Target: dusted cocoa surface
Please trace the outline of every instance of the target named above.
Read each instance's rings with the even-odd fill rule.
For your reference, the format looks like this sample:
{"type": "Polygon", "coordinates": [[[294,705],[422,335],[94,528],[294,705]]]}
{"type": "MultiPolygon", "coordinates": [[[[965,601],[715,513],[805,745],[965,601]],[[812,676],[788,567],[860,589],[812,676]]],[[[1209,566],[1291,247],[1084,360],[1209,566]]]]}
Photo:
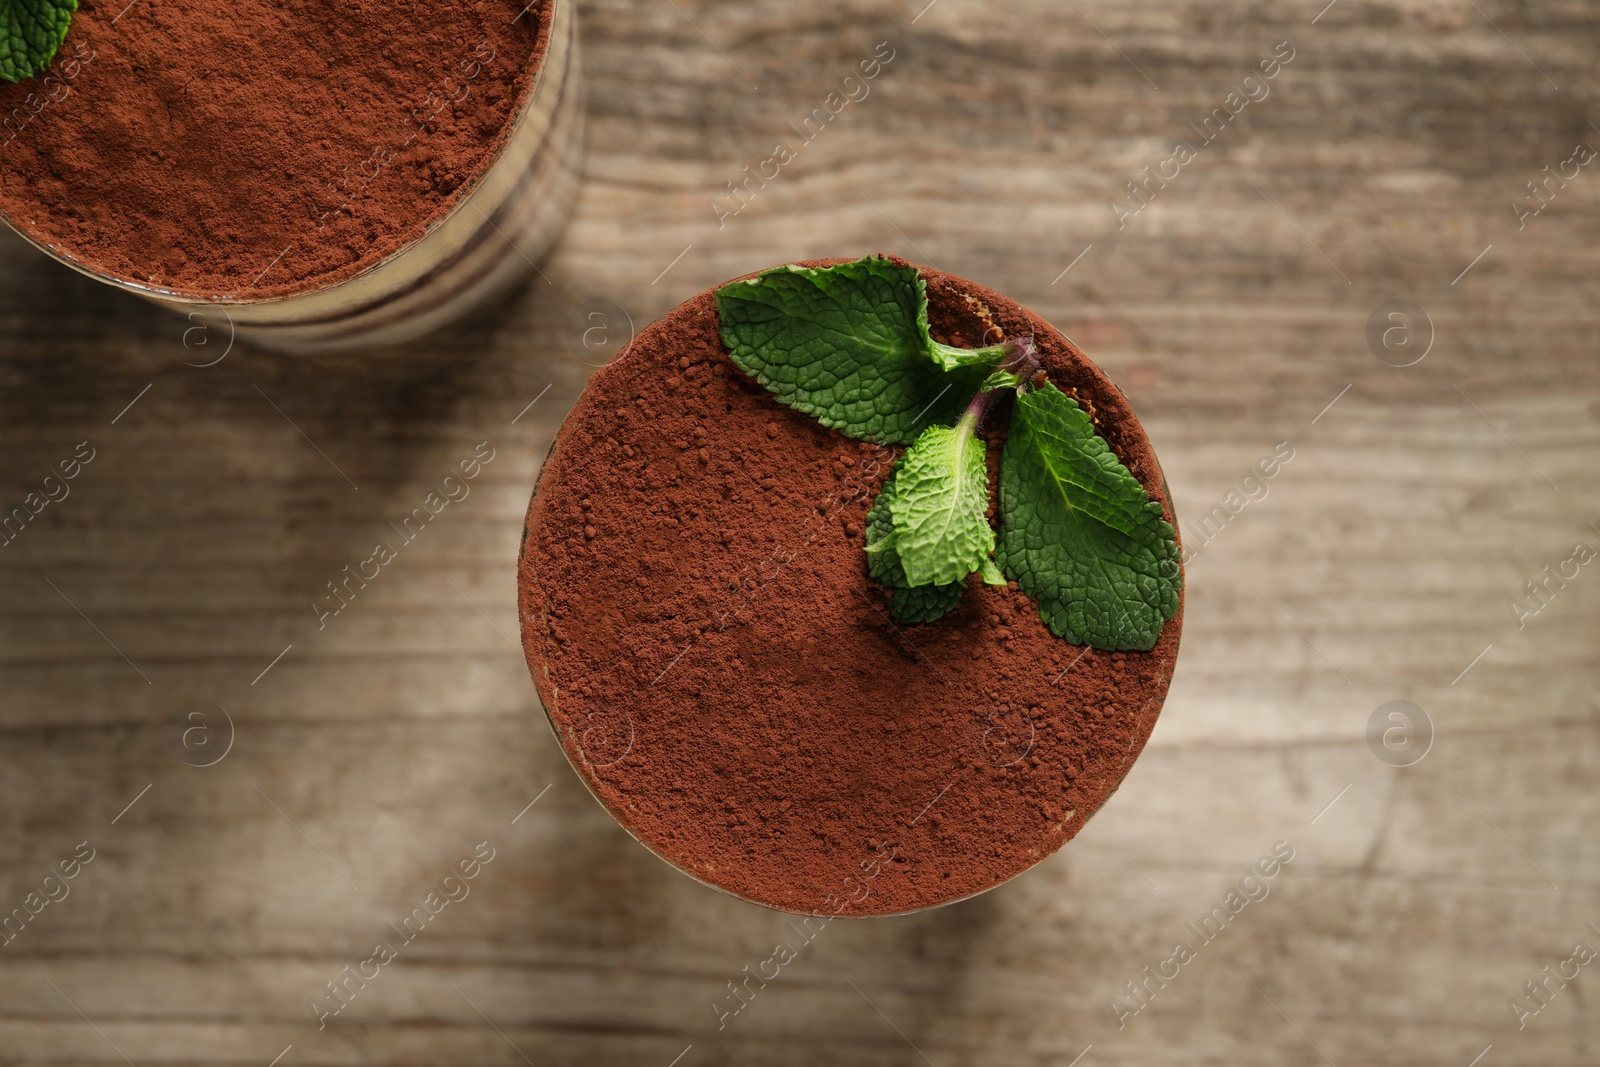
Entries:
{"type": "MultiPolygon", "coordinates": [[[[634,835],[682,870],[740,897],[792,912],[888,914],[935,905],[991,888],[1057,850],[1111,794],[1150,734],[1172,675],[1182,608],[1150,652],[1110,653],[1070,645],[1048,632],[1031,601],[1013,588],[987,587],[974,578],[959,608],[935,623],[901,628],[886,613],[883,592],[867,578],[862,548],[863,519],[897,451],[848,439],[781,405],[728,361],[707,291],[656,322],[592,380],[562,427],[530,505],[519,570],[524,645],[537,688],[568,755],[595,794],[634,835]]],[[[1173,518],[1156,458],[1121,394],[1053,328],[1015,303],[972,283],[924,267],[935,337],[972,346],[984,341],[986,314],[1009,336],[1032,331],[1050,379],[1091,406],[1100,432],[1173,518]]],[[[1007,410],[988,426],[993,472],[1007,410]]]]}
{"type": "Polygon", "coordinates": [[[94,271],[188,295],[261,297],[349,277],[413,241],[450,209],[503,143],[507,123],[530,89],[548,43],[550,0],[521,15],[526,0],[476,0],[462,5],[375,0],[353,5],[318,0],[91,0],[81,6],[59,57],[46,74],[17,84],[1,83],[0,214],[31,237],[94,271]]]}

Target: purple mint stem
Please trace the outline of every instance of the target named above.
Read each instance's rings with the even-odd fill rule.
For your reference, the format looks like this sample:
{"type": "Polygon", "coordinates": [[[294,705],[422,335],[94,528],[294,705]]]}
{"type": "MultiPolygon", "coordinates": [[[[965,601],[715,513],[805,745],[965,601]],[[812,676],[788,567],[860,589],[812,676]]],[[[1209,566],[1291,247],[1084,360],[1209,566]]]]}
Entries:
{"type": "MultiPolygon", "coordinates": [[[[1040,368],[1041,362],[1034,348],[1032,335],[1024,335],[1003,343],[1011,349],[1000,364],[999,369],[1015,374],[1024,382],[1031,378],[1040,368]]],[[[993,402],[1008,389],[1004,387],[977,393],[964,411],[963,418],[973,416],[974,433],[980,428],[993,402]]]]}

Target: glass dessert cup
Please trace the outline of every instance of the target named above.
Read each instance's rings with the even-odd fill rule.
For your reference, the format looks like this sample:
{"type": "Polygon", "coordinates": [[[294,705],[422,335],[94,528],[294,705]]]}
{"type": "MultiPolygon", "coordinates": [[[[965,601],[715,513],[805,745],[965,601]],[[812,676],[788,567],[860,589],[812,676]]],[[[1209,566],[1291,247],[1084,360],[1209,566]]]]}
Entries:
{"type": "Polygon", "coordinates": [[[582,98],[575,9],[570,0],[549,0],[550,40],[527,96],[509,121],[502,142],[446,214],[432,221],[403,247],[349,277],[308,281],[304,286],[261,297],[243,293],[195,294],[148,284],[83,263],[67,251],[6,220],[20,236],[56,260],[92,278],[263,348],[298,354],[352,350],[402,343],[439,329],[508,290],[533,270],[535,261],[555,242],[576,197],[582,154],[582,98]]]}
{"type": "MultiPolygon", "coordinates": [[[[968,581],[960,604],[933,622],[901,626],[890,618],[863,556],[863,521],[900,449],[845,436],[782,404],[732,362],[721,338],[714,291],[706,291],[657,320],[590,381],[553,444],[528,510],[519,568],[519,602],[525,653],[548,720],[576,773],[623,829],[681,872],[743,900],[799,915],[879,916],[927,910],[993,889],[1042,861],[1073,838],[1118,787],[1152,732],[1172,677],[1181,629],[1181,599],[1149,650],[1118,652],[1072,644],[1049,631],[1036,604],[1015,586],[968,581]]],[[[1079,399],[1100,433],[1175,528],[1170,495],[1150,443],[1122,394],[1075,346],[1039,316],[983,286],[924,267],[934,341],[971,348],[1000,336],[1031,335],[1050,382],[1079,399]]],[[[996,452],[1004,430],[997,414],[989,447],[996,452]]]]}

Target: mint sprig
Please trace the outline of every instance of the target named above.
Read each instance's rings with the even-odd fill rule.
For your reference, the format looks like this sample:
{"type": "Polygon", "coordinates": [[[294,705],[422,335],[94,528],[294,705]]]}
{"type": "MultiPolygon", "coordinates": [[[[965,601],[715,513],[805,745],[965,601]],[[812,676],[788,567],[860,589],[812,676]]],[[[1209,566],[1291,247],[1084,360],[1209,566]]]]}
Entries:
{"type": "Polygon", "coordinates": [[[66,36],[73,15],[77,9],[77,0],[0,0],[0,79],[15,83],[32,76],[46,68],[54,58],[66,36]]]}
{"type": "Polygon", "coordinates": [[[722,336],[734,362],[783,402],[852,437],[911,445],[893,467],[867,517],[866,548],[869,575],[887,589],[892,613],[903,624],[930,622],[956,607],[973,572],[990,585],[1012,580],[1035,601],[1050,631],[1076,644],[1116,650],[1149,649],[1177,608],[1181,577],[1174,531],[1148,493],[1098,434],[1083,407],[1048,381],[1035,385],[1041,367],[1030,336],[972,350],[943,345],[929,336],[925,286],[918,271],[876,257],[824,268],[782,267],[716,291],[722,336]],[[999,471],[998,539],[987,517],[990,489],[980,428],[991,407],[1004,396],[1016,397],[999,471]]]}

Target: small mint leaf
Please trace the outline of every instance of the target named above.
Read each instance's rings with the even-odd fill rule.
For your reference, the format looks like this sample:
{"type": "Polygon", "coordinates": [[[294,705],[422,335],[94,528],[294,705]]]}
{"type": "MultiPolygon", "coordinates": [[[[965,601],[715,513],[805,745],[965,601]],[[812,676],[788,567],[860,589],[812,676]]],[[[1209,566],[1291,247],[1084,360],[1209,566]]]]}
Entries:
{"type": "Polygon", "coordinates": [[[985,584],[999,586],[1007,585],[1007,579],[992,558],[986,557],[979,569],[980,577],[985,584]]]}
{"type": "Polygon", "coordinates": [[[77,8],[77,0],[0,0],[0,78],[10,82],[18,82],[43,70],[52,61],[65,38],[72,17],[77,8]]]}
{"type": "Polygon", "coordinates": [[[908,445],[926,425],[954,421],[993,363],[945,369],[934,357],[928,330],[925,285],[916,268],[895,266],[884,258],[874,257],[823,268],[779,267],[747,280],[728,284],[715,292],[722,338],[733,362],[784,403],[853,438],[908,445]]]}
{"type": "Polygon", "coordinates": [[[1053,633],[1071,642],[1111,650],[1143,650],[1153,647],[1164,625],[1177,611],[1181,574],[1174,532],[1161,507],[1095,432],[1092,421],[1075,400],[1048,384],[1017,397],[1001,462],[999,512],[1001,527],[996,555],[1007,576],[1038,603],[1042,617],[1053,633]]]}
{"type": "Polygon", "coordinates": [[[906,624],[930,622],[945,614],[958,603],[965,591],[964,580],[947,584],[912,587],[906,579],[897,550],[897,537],[891,515],[899,463],[885,481],[878,497],[866,518],[866,551],[870,576],[889,591],[890,611],[897,621],[906,624]]]}
{"type": "MultiPolygon", "coordinates": [[[[944,344],[929,339],[927,343],[928,355],[934,362],[947,371],[968,367],[980,366],[986,369],[997,365],[1013,351],[1013,344],[1006,342],[975,349],[965,349],[944,344]]],[[[926,316],[926,306],[924,302],[922,321],[922,332],[927,333],[926,316]]]]}
{"type": "Polygon", "coordinates": [[[980,385],[980,392],[1011,388],[1018,388],[1022,383],[1024,376],[1018,373],[1001,368],[997,368],[989,374],[980,385]]]}
{"type": "Polygon", "coordinates": [[[935,425],[924,430],[900,461],[891,512],[898,556],[908,584],[914,587],[959,582],[980,567],[994,547],[994,534],[986,515],[989,497],[984,442],[975,435],[976,415],[967,415],[954,427],[935,425]]]}

